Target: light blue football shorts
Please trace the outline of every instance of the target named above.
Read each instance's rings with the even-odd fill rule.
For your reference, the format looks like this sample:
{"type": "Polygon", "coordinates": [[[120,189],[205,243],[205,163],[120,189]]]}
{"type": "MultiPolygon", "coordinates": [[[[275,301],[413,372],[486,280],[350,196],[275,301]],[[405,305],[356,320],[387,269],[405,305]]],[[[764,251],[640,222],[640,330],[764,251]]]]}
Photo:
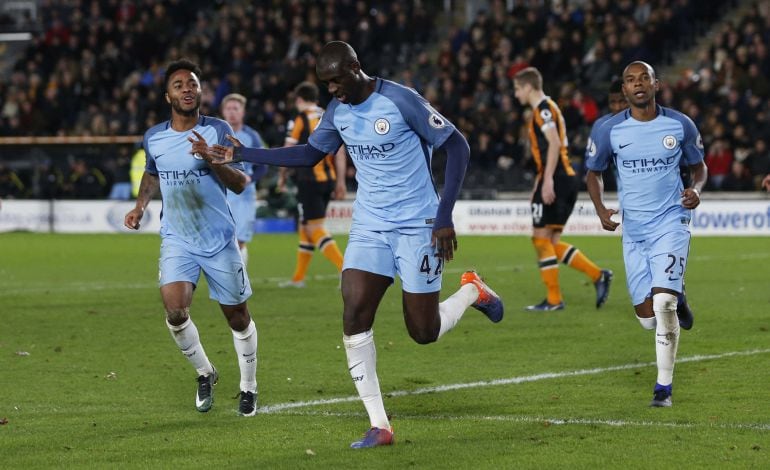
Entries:
{"type": "Polygon", "coordinates": [[[430,293],[440,291],[442,282],[443,260],[436,257],[437,251],[431,246],[432,228],[408,228],[389,231],[370,231],[353,226],[344,255],[343,269],[356,269],[394,278],[397,272],[401,279],[403,291],[411,293],[430,293]]]}
{"type": "Polygon", "coordinates": [[[236,225],[236,240],[246,243],[251,241],[254,233],[254,225],[256,214],[256,189],[252,183],[240,194],[236,194],[232,192],[228,191],[227,197],[228,203],[236,225]]]}
{"type": "Polygon", "coordinates": [[[159,285],[162,286],[169,283],[183,281],[197,285],[202,270],[206,278],[209,288],[209,297],[223,305],[236,305],[245,301],[251,296],[252,292],[249,279],[238,250],[236,242],[232,240],[224,249],[212,256],[207,257],[190,253],[182,247],[166,241],[161,242],[159,266],[159,285]]]}
{"type": "Polygon", "coordinates": [[[623,241],[623,250],[628,289],[633,305],[639,305],[647,298],[651,296],[652,287],[666,288],[678,292],[682,292],[684,276],[688,258],[691,233],[686,230],[675,230],[652,239],[641,241],[623,241]]]}

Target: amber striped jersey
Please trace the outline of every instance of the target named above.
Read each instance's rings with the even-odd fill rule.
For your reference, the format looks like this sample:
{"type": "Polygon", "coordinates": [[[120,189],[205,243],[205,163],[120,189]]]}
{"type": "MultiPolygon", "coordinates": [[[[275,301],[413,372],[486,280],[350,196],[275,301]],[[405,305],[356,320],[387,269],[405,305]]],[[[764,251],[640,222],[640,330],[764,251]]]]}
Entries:
{"type": "MultiPolygon", "coordinates": [[[[294,145],[307,143],[309,136],[316,128],[323,115],[324,111],[321,107],[314,106],[306,109],[298,114],[294,121],[290,121],[288,127],[286,141],[294,145]]],[[[297,180],[323,182],[331,181],[336,179],[333,154],[328,154],[317,164],[311,168],[306,168],[300,167],[294,168],[297,180]]]]}
{"type": "Polygon", "coordinates": [[[547,158],[548,142],[544,132],[548,128],[555,126],[559,136],[560,145],[558,161],[554,174],[566,174],[571,176],[575,174],[574,170],[570,163],[568,152],[568,141],[565,122],[562,114],[558,106],[551,98],[546,96],[533,111],[533,118],[530,123],[529,130],[529,136],[532,155],[536,165],[538,177],[542,176],[547,158]]]}

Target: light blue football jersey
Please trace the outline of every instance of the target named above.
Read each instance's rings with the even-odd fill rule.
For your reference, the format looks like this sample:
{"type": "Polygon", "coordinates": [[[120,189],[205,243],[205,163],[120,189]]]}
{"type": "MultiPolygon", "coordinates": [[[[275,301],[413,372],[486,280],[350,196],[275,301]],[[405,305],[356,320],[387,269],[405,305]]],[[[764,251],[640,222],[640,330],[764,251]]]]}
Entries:
{"type": "Polygon", "coordinates": [[[610,162],[614,162],[617,172],[619,200],[622,212],[623,234],[633,240],[643,240],[670,230],[673,225],[686,226],[689,230],[690,210],[681,206],[681,194],[683,187],[679,169],[680,164],[692,165],[703,161],[704,154],[702,141],[699,132],[690,118],[675,110],[658,106],[656,119],[646,122],[638,121],[631,116],[629,109],[610,117],[599,129],[595,125],[587,153],[586,165],[589,170],[600,171],[606,170],[610,162]]]}
{"type": "Polygon", "coordinates": [[[331,101],[317,128],[309,137],[309,145],[328,153],[335,153],[343,141],[355,167],[358,187],[353,209],[353,223],[369,230],[391,230],[396,228],[432,226],[437,212],[439,198],[431,172],[432,149],[441,146],[454,131],[454,126],[414,90],[377,77],[374,92],[363,102],[357,105],[340,103],[336,98],[331,101]]]}
{"type": "MultiPolygon", "coordinates": [[[[233,134],[245,147],[256,148],[264,148],[265,146],[260,134],[254,129],[244,124],[241,129],[233,134]]],[[[251,178],[254,174],[256,167],[262,166],[261,165],[245,162],[243,171],[251,178]]]]}
{"type": "MultiPolygon", "coordinates": [[[[242,162],[243,166],[243,171],[251,178],[252,182],[239,194],[234,193],[228,190],[227,193],[228,201],[231,205],[238,200],[247,200],[256,199],[256,187],[255,170],[262,165],[246,162],[242,162]]],[[[256,130],[244,124],[240,130],[233,134],[245,147],[256,148],[263,148],[264,146],[262,138],[256,130]]]]}
{"type": "Polygon", "coordinates": [[[611,112],[600,117],[593,123],[586,146],[585,157],[587,161],[590,157],[589,153],[591,150],[594,142],[602,125],[608,121],[613,115],[611,112]]]}
{"type": "MultiPolygon", "coordinates": [[[[168,120],[149,129],[145,134],[143,143],[146,154],[146,172],[158,176],[163,203],[161,215],[161,235],[164,243],[173,243],[181,246],[192,253],[207,256],[219,253],[234,237],[234,222],[226,198],[226,189],[205,161],[194,157],[190,154],[191,144],[187,139],[191,136],[195,138],[191,130],[180,132],[174,130],[168,120]]],[[[231,145],[225,136],[234,132],[226,121],[202,115],[193,129],[203,136],[209,144],[231,145]]],[[[243,166],[239,163],[232,165],[242,171],[243,166]]]]}
{"type": "MultiPolygon", "coordinates": [[[[586,164],[591,157],[591,152],[595,152],[596,148],[594,142],[598,135],[600,129],[613,115],[611,112],[598,118],[592,126],[586,145],[584,160],[586,164]]],[[[617,172],[613,165],[612,170],[615,176],[616,186],[619,192],[622,183],[617,176],[617,172]]]]}
{"type": "MultiPolygon", "coordinates": [[[[253,228],[256,217],[257,201],[257,193],[256,184],[258,180],[264,173],[265,166],[248,162],[241,162],[244,166],[244,172],[250,177],[251,181],[239,195],[227,189],[227,200],[234,218],[236,225],[236,237],[239,242],[247,242],[251,241],[253,234],[253,228]]],[[[263,142],[258,132],[249,126],[244,125],[240,130],[235,132],[235,136],[244,146],[252,148],[264,148],[263,142]]]]}

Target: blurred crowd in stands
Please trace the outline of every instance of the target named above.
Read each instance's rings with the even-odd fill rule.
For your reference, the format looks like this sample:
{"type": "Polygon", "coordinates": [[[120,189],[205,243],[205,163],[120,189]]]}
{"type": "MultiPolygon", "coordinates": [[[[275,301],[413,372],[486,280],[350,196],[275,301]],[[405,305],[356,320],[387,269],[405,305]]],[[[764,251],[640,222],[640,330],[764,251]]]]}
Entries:
{"type": "MultiPolygon", "coordinates": [[[[417,89],[466,134],[472,147],[472,163],[464,188],[503,191],[530,190],[532,175],[525,127],[529,114],[513,98],[512,76],[530,64],[543,72],[546,92],[558,102],[567,122],[574,167],[581,169],[586,138],[592,123],[605,112],[608,86],[630,60],[646,60],[657,68],[661,85],[658,103],[682,110],[696,122],[703,135],[712,190],[757,190],[760,177],[770,171],[770,80],[770,62],[766,44],[770,44],[770,1],[764,0],[733,21],[723,21],[711,43],[690,61],[684,73],[668,76],[675,52],[690,51],[709,28],[737,6],[735,0],[649,0],[515,1],[513,11],[506,11],[507,1],[495,0],[477,12],[466,27],[456,27],[440,0],[402,2],[341,0],[296,0],[267,2],[188,0],[39,0],[37,30],[29,47],[9,73],[0,76],[0,136],[105,135],[140,135],[149,127],[169,117],[162,89],[164,64],[183,55],[199,63],[203,71],[203,114],[218,115],[219,102],[227,93],[238,92],[249,98],[246,121],[272,146],[282,145],[288,121],[292,118],[291,89],[302,80],[315,80],[315,55],[326,41],[340,39],[354,45],[365,72],[402,83],[417,89]]],[[[0,197],[107,197],[113,182],[123,182],[133,148],[124,148],[99,158],[69,152],[67,157],[41,159],[32,167],[14,165],[10,154],[0,157],[0,197]]]]}

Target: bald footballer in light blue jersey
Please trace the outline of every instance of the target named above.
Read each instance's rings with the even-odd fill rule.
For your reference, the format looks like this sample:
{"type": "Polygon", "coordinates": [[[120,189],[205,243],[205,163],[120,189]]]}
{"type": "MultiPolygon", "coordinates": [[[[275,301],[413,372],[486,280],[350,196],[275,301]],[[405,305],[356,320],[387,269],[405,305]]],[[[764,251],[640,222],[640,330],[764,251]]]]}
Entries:
{"type": "Polygon", "coordinates": [[[252,292],[247,274],[235,241],[235,225],[226,196],[227,189],[240,194],[249,182],[249,178],[240,170],[241,165],[212,165],[201,157],[190,155],[190,142],[192,136],[226,144],[233,130],[225,121],[200,115],[201,90],[198,66],[185,58],[169,63],[165,75],[165,98],[171,106],[171,119],[149,129],[144,136],[143,147],[146,153],[146,164],[135,206],[125,217],[124,224],[130,229],[138,229],[145,209],[159,189],[162,199],[159,275],[160,292],[165,308],[167,326],[180,350],[197,372],[196,410],[208,412],[213,405],[213,387],[218,381],[218,372],[206,355],[197,328],[190,315],[193,294],[202,272],[206,276],[210,298],[218,302],[231,330],[240,371],[240,398],[238,411],[241,416],[253,416],[256,412],[256,368],[257,332],[246,303],[252,292]]]}
{"type": "Polygon", "coordinates": [[[503,318],[503,303],[473,270],[462,274],[460,290],[439,304],[443,263],[452,259],[457,242],[452,221],[452,209],[459,193],[470,155],[468,145],[461,133],[414,90],[364,73],[352,47],[344,42],[334,41],[324,46],[318,58],[316,73],[333,97],[318,127],[310,136],[308,144],[269,150],[244,148],[234,139],[237,150],[220,145],[208,146],[204,139],[193,143],[192,151],[199,153],[216,165],[234,159],[281,166],[312,166],[344,143],[355,167],[358,184],[351,231],[344,257],[342,279],[344,343],[351,377],[368,413],[371,427],[362,439],[351,444],[352,448],[366,448],[393,444],[393,431],[384,408],[376,370],[376,356],[372,328],[376,311],[385,293],[397,274],[401,277],[403,314],[410,336],[421,345],[433,342],[454,327],[469,306],[474,306],[495,323],[503,318]],[[444,191],[440,199],[431,174],[432,150],[439,146],[447,155],[444,191]]]}
{"type": "Polygon", "coordinates": [[[683,291],[683,280],[689,252],[690,232],[690,211],[700,204],[700,192],[706,182],[707,170],[703,160],[703,147],[699,133],[692,121],[680,112],[655,105],[655,95],[659,86],[653,69],[649,64],[638,61],[627,66],[623,73],[623,92],[631,107],[611,117],[595,133],[587,153],[587,187],[604,229],[613,231],[621,224],[610,218],[619,212],[604,205],[602,173],[612,160],[617,172],[623,230],[623,248],[629,294],[640,322],[646,329],[656,329],[656,353],[658,374],[650,407],[671,407],[673,372],[679,339],[680,327],[677,316],[677,296],[683,291]],[[679,168],[680,162],[687,163],[692,173],[692,186],[684,189],[679,168]]]}
{"type": "MultiPolygon", "coordinates": [[[[245,164],[242,169],[250,179],[250,182],[240,194],[231,191],[227,191],[227,197],[236,225],[236,237],[240,253],[245,265],[248,265],[248,250],[247,243],[252,240],[256,215],[256,203],[257,196],[256,183],[267,172],[267,167],[263,165],[245,164]]],[[[233,92],[222,99],[221,108],[222,116],[233,129],[235,137],[246,146],[258,148],[264,147],[262,139],[258,132],[244,123],[245,111],[247,100],[244,96],[233,92]]]]}

